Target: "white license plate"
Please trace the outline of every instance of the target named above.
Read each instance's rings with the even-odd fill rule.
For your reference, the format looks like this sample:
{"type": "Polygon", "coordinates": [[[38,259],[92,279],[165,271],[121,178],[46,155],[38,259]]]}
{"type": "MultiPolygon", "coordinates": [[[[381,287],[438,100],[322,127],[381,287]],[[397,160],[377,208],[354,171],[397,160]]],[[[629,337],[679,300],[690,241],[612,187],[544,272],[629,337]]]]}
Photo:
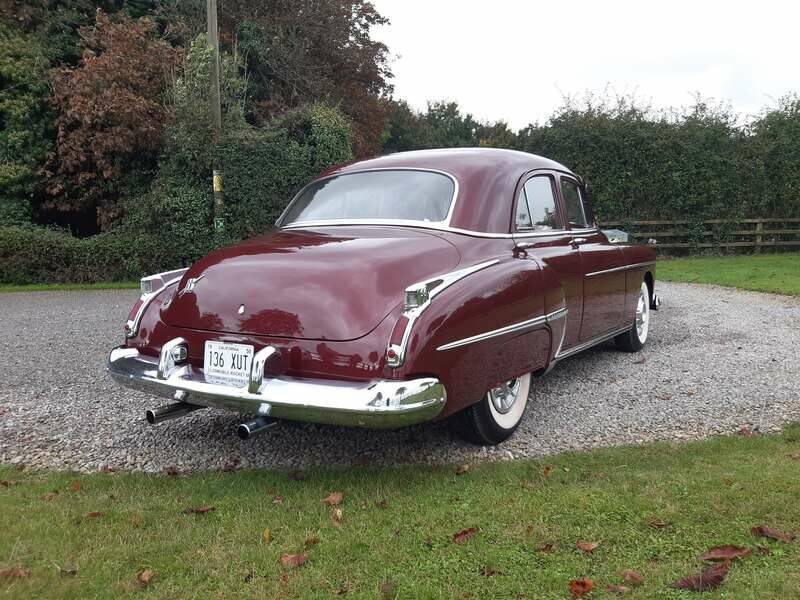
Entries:
{"type": "Polygon", "coordinates": [[[250,345],[205,341],[204,367],[205,377],[208,382],[236,387],[245,387],[248,383],[251,365],[254,353],[254,347],[250,345]]]}

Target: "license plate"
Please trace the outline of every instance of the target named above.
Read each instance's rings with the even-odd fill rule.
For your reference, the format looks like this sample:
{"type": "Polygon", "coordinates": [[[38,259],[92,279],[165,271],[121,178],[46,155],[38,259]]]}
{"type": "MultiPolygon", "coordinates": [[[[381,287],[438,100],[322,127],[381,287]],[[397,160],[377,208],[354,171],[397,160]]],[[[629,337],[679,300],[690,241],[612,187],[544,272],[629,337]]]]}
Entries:
{"type": "Polygon", "coordinates": [[[236,387],[245,387],[248,383],[251,365],[254,353],[254,347],[250,345],[205,341],[204,367],[205,377],[208,382],[236,387]]]}

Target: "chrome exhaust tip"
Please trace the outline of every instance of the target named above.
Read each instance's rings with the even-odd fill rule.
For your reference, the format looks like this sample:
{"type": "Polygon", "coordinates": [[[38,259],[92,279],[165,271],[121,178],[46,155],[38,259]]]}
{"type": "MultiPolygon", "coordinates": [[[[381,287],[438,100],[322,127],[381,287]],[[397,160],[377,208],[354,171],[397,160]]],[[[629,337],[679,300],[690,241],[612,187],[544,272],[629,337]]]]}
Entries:
{"type": "Polygon", "coordinates": [[[278,421],[274,419],[270,419],[266,417],[260,417],[248,422],[240,424],[237,429],[237,434],[240,439],[245,440],[249,439],[253,436],[263,432],[272,427],[277,425],[278,421]]]}
{"type": "Polygon", "coordinates": [[[150,409],[146,411],[146,419],[149,424],[153,425],[164,421],[181,417],[186,415],[193,411],[206,407],[191,404],[184,402],[178,402],[171,404],[162,406],[154,409],[150,409]]]}

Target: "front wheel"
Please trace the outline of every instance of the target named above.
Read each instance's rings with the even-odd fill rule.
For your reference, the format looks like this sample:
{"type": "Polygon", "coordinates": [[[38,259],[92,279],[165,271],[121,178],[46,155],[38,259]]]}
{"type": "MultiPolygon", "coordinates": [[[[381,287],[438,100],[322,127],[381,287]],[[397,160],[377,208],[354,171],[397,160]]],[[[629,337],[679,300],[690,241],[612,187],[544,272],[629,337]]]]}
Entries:
{"type": "Polygon", "coordinates": [[[467,408],[463,413],[466,436],[472,441],[481,445],[496,445],[506,440],[514,433],[522,419],[527,405],[530,388],[531,374],[526,374],[506,382],[488,391],[481,401],[467,408]]]}
{"type": "Polygon", "coordinates": [[[643,280],[640,290],[634,321],[630,329],[624,333],[616,336],[615,341],[618,347],[623,350],[629,352],[636,352],[642,349],[647,339],[649,331],[650,309],[650,298],[648,284],[643,280]]]}

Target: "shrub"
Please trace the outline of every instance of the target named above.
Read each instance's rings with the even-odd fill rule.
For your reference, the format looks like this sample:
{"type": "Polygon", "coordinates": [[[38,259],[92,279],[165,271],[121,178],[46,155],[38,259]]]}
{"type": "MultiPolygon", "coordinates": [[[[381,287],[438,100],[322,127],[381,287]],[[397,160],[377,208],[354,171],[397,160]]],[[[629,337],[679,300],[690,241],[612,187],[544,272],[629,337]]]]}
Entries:
{"type": "Polygon", "coordinates": [[[117,233],[107,233],[88,238],[76,238],[64,231],[31,227],[0,227],[0,283],[16,284],[112,281],[134,280],[144,275],[179,266],[174,259],[167,256],[158,239],[152,236],[128,236],[117,233]]]}

